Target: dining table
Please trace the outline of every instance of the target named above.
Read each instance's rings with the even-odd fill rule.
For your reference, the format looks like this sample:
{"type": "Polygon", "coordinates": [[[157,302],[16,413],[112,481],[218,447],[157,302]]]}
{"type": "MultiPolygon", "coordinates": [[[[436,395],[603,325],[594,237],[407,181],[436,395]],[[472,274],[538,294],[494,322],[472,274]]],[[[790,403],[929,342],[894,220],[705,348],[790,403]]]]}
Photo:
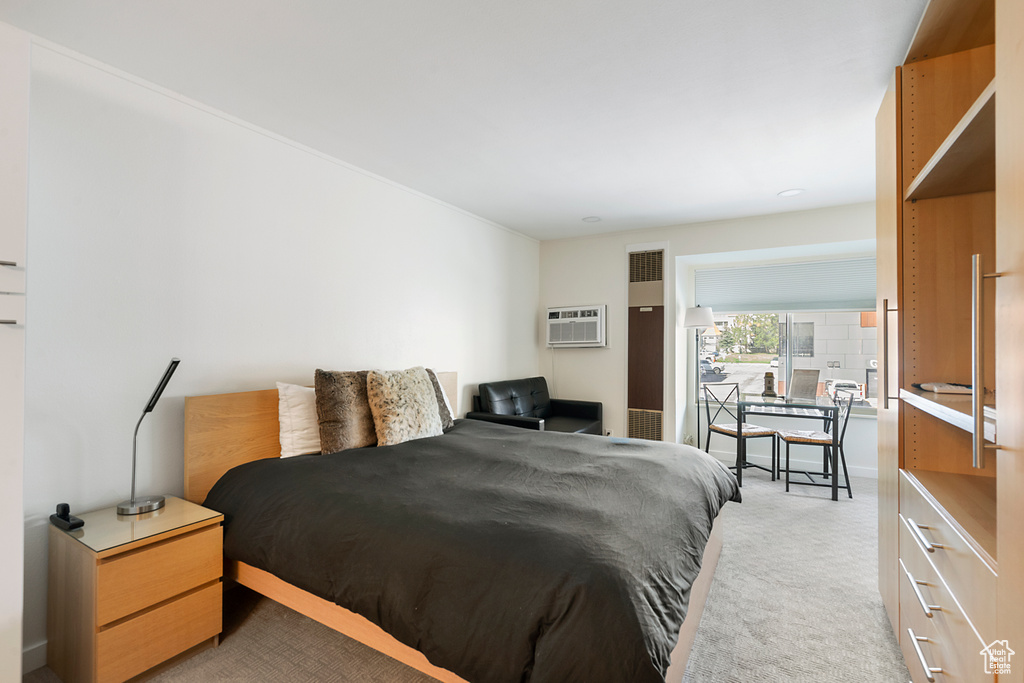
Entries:
{"type": "MultiPolygon", "coordinates": [[[[839,430],[832,428],[837,422],[840,406],[829,395],[821,395],[814,398],[802,398],[781,396],[771,397],[760,394],[741,394],[737,401],[737,433],[742,433],[742,426],[750,415],[762,415],[775,417],[809,419],[822,421],[824,431],[831,433],[832,441],[830,461],[832,501],[838,501],[839,479],[835,474],[839,463],[839,430]]],[[[738,439],[737,451],[736,474],[738,482],[742,487],[743,466],[746,462],[746,439],[738,439]]]]}

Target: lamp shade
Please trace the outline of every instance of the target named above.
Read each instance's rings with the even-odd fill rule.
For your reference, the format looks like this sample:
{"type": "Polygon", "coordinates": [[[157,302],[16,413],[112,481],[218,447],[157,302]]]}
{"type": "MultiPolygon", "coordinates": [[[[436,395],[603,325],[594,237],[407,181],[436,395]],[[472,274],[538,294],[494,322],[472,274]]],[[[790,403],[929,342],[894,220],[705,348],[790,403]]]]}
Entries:
{"type": "Polygon", "coordinates": [[[703,307],[699,306],[686,309],[683,324],[684,328],[708,328],[714,326],[713,313],[711,307],[703,307]]]}

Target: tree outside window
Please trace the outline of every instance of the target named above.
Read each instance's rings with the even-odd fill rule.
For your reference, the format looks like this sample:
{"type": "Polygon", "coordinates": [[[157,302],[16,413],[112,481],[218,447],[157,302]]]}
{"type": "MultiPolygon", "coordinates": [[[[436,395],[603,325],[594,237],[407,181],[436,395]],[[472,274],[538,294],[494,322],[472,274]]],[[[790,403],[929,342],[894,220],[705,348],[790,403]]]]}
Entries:
{"type": "Polygon", "coordinates": [[[718,343],[720,348],[730,352],[734,349],[739,353],[772,353],[777,354],[779,350],[779,314],[744,314],[735,316],[730,326],[723,331],[718,343]]]}

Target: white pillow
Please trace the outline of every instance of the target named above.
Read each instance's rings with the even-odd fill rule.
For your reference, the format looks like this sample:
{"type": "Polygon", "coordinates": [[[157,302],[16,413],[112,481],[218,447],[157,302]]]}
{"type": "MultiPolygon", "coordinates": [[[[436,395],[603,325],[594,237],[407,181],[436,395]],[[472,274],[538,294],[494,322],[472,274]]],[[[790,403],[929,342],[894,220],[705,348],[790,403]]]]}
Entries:
{"type": "Polygon", "coordinates": [[[321,452],[319,428],[316,407],[316,397],[314,388],[278,382],[281,458],[307,454],[317,454],[321,452]]]}

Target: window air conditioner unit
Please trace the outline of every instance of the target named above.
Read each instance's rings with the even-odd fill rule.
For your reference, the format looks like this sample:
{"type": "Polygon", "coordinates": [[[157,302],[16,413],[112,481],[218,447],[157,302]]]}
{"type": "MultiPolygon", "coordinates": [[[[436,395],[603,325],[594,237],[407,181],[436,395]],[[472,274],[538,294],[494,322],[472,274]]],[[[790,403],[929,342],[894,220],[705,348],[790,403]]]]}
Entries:
{"type": "Polygon", "coordinates": [[[606,347],[606,305],[553,308],[547,309],[547,343],[549,347],[558,348],[585,347],[606,347]]]}

